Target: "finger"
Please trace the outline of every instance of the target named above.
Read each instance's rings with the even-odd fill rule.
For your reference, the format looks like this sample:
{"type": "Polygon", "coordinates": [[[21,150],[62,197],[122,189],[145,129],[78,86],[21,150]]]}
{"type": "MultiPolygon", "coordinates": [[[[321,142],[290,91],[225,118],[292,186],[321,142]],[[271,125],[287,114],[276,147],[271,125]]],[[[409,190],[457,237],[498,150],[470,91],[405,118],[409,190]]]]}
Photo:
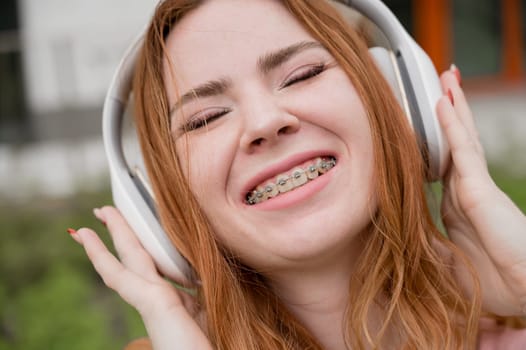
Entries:
{"type": "Polygon", "coordinates": [[[158,273],[154,263],[150,255],[145,250],[130,227],[127,222],[116,208],[110,206],[106,206],[100,209],[94,209],[95,216],[105,223],[111,235],[117,253],[123,265],[132,271],[148,279],[153,280],[158,277],[158,273]]]}
{"type": "Polygon", "coordinates": [[[479,140],[479,134],[474,119],[473,114],[465,96],[464,92],[460,85],[457,77],[453,70],[458,70],[458,68],[452,68],[449,70],[444,72],[440,77],[442,88],[446,95],[449,89],[453,95],[454,107],[458,117],[467,129],[470,135],[476,142],[477,148],[481,154],[484,152],[479,140]]]}
{"type": "Polygon", "coordinates": [[[464,124],[459,119],[448,97],[444,96],[439,101],[437,107],[437,113],[440,124],[450,146],[451,150],[451,154],[455,168],[461,177],[469,177],[476,176],[483,174],[487,171],[484,158],[478,151],[477,147],[464,124]]]}
{"type": "Polygon", "coordinates": [[[484,154],[483,148],[480,140],[480,136],[477,129],[473,115],[466,98],[463,90],[459,86],[455,86],[450,90],[454,99],[454,107],[460,120],[461,120],[474,142],[480,154],[484,154]]]}
{"type": "Polygon", "coordinates": [[[115,291],[127,302],[139,310],[146,302],[144,299],[145,294],[144,289],[145,281],[136,274],[126,268],[107,248],[94,231],[85,228],[81,228],[76,232],[77,238],[81,243],[85,250],[87,255],[93,266],[104,282],[107,286],[115,291]]]}

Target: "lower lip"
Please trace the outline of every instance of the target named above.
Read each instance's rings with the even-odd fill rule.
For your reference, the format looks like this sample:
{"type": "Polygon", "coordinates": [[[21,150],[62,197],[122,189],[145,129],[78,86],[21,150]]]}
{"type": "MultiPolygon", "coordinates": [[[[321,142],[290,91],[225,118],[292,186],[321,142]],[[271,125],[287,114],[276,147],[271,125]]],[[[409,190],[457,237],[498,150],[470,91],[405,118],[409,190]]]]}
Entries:
{"type": "Polygon", "coordinates": [[[293,206],[307,199],[322,190],[330,181],[336,166],[329,171],[321,176],[319,176],[305,184],[288,192],[284,193],[260,203],[249,206],[261,210],[278,210],[293,206]]]}

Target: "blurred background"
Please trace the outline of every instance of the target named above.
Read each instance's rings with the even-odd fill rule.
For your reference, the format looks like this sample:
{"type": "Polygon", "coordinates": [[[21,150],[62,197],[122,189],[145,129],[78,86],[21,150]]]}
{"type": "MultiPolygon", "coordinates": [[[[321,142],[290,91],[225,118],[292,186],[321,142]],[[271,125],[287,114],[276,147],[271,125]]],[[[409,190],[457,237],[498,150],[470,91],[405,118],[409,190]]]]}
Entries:
{"type": "MultiPolygon", "coordinates": [[[[92,217],[92,208],[111,203],[108,175],[101,137],[101,114],[103,97],[123,51],[144,26],[153,10],[156,0],[68,0],[1,0],[0,5],[0,349],[120,349],[131,339],[145,335],[142,323],[135,312],[104,286],[91,267],[81,250],[65,232],[68,227],[90,226],[104,233],[104,228],[92,217]]],[[[447,69],[453,61],[463,73],[463,85],[473,109],[493,175],[499,185],[526,211],[526,47],[526,0],[388,0],[387,4],[428,53],[440,71],[447,69]]]]}

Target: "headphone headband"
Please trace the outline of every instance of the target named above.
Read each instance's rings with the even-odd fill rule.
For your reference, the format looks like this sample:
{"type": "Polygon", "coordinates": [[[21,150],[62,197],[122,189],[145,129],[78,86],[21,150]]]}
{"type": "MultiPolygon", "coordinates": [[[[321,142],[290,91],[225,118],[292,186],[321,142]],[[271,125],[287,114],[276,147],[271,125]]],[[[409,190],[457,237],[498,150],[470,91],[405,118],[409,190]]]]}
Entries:
{"type": "Polygon", "coordinates": [[[384,3],[379,0],[336,0],[356,10],[373,23],[386,38],[389,44],[387,48],[394,53],[396,60],[396,67],[402,80],[405,98],[409,107],[409,118],[421,145],[422,152],[428,167],[430,181],[439,180],[444,174],[448,165],[449,155],[449,148],[436,116],[436,104],[443,94],[437,72],[431,60],[423,50],[405,30],[399,21],[384,3]]]}
{"type": "MultiPolygon", "coordinates": [[[[143,43],[143,35],[140,35],[130,47],[121,61],[113,78],[105,100],[103,112],[103,139],[109,166],[114,202],[131,226],[144,247],[152,256],[161,272],[173,279],[188,285],[196,282],[192,279],[192,271],[187,261],[180,255],[164,232],[157,217],[153,195],[150,190],[146,175],[141,169],[144,165],[130,166],[126,163],[122,142],[122,127],[124,114],[132,88],[133,75],[138,54],[143,43]]],[[[389,83],[402,106],[409,107],[408,117],[418,138],[427,161],[431,180],[439,179],[445,172],[449,155],[448,148],[437,120],[435,110],[437,101],[442,95],[439,79],[435,69],[429,58],[414,41],[387,7],[379,0],[339,0],[335,5],[340,9],[351,8],[357,11],[378,28],[387,41],[388,46],[380,50],[373,48],[369,51],[389,83]]]]}

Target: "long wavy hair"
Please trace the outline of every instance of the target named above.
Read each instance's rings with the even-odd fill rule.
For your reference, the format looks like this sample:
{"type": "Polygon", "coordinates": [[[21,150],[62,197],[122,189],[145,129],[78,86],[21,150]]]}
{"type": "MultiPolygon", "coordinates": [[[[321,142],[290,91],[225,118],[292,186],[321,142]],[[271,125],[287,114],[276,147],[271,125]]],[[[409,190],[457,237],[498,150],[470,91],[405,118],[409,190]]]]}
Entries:
{"type": "MultiPolygon", "coordinates": [[[[349,286],[349,297],[344,324],[347,344],[354,349],[382,348],[388,328],[395,327],[403,349],[470,349],[476,346],[478,323],[481,313],[481,294],[476,273],[462,253],[437,230],[426,201],[426,169],[416,138],[404,114],[381,74],[372,61],[362,37],[344,21],[330,4],[319,0],[282,0],[283,4],[303,27],[330,52],[351,80],[365,107],[372,132],[376,176],[374,180],[378,207],[372,218],[366,245],[349,286]],[[468,301],[455,279],[451,265],[452,260],[466,264],[473,280],[474,290],[468,301]],[[372,329],[368,322],[373,305],[385,311],[382,321],[372,329]]],[[[322,345],[313,336],[288,310],[269,285],[265,277],[236,259],[218,239],[194,197],[182,172],[170,129],[169,108],[163,77],[163,60],[168,59],[165,41],[168,34],[181,18],[201,4],[201,0],[165,0],[158,5],[146,34],[134,77],[135,114],[136,124],[144,158],[153,187],[161,221],[172,242],[192,265],[201,283],[197,287],[196,303],[203,316],[201,325],[216,349],[243,350],[268,349],[322,349],[322,345]]],[[[173,67],[173,74],[177,74],[177,67],[173,67]]]]}

